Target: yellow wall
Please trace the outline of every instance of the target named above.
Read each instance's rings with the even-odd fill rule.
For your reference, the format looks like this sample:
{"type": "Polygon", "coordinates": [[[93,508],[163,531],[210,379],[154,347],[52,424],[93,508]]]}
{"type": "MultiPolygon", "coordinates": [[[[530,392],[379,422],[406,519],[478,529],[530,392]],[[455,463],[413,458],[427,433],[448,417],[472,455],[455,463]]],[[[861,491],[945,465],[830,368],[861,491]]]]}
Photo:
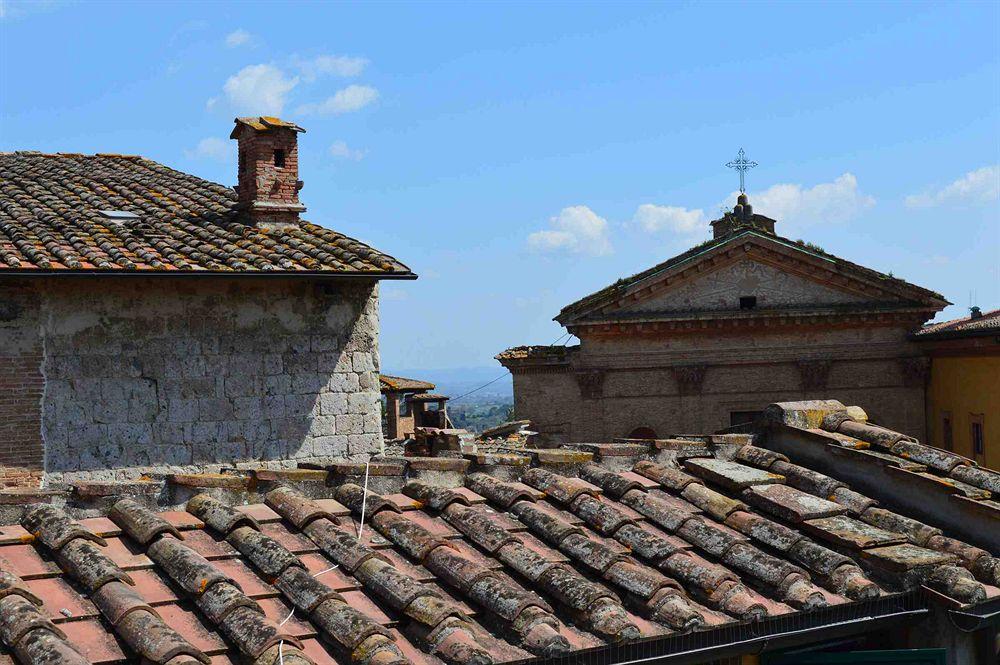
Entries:
{"type": "Polygon", "coordinates": [[[928,390],[928,420],[929,444],[944,447],[942,412],[951,411],[954,452],[974,459],[971,440],[971,425],[970,414],[982,414],[984,426],[985,465],[993,469],[1000,469],[1000,356],[979,355],[963,357],[938,356],[932,359],[931,378],[928,390]]]}

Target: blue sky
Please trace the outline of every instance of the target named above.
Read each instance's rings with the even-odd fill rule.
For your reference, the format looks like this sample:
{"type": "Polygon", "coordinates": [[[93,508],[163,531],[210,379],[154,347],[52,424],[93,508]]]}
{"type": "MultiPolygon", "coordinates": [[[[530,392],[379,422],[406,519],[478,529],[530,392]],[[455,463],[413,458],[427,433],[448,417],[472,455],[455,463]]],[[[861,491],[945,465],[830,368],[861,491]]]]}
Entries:
{"type": "Polygon", "coordinates": [[[742,145],[760,165],[748,175],[748,190],[757,211],[778,218],[777,232],[819,244],[832,253],[937,290],[955,303],[944,316],[961,316],[973,291],[983,308],[1000,306],[1000,6],[996,3],[583,4],[45,3],[0,2],[0,149],[136,153],[221,183],[235,183],[235,157],[228,136],[234,114],[280,114],[309,130],[300,139],[300,173],[308,219],[359,238],[403,260],[422,276],[417,282],[383,285],[382,367],[395,370],[491,365],[493,355],[510,345],[552,342],[563,332],[551,319],[563,305],[704,240],[722,204],[732,204],[738,180],[724,165],[742,145]]]}

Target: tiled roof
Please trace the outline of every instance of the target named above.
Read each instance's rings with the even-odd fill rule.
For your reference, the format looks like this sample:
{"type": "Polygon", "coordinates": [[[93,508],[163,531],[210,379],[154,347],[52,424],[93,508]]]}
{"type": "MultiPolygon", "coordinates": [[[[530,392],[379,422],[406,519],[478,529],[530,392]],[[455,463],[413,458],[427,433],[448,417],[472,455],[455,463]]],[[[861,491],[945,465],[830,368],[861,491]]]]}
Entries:
{"type": "Polygon", "coordinates": [[[564,307],[554,319],[561,322],[568,321],[584,314],[608,299],[613,298],[646,279],[677,267],[723,246],[753,239],[776,243],[784,247],[809,255],[832,261],[837,265],[838,270],[894,288],[915,301],[930,302],[943,306],[947,302],[942,295],[893,276],[870,269],[833,255],[812,244],[786,238],[750,227],[742,227],[730,234],[707,241],[639,273],[620,279],[606,287],[564,307]]]}
{"type": "Polygon", "coordinates": [[[0,154],[0,274],[16,271],[183,273],[187,272],[248,273],[304,273],[368,274],[381,277],[411,276],[410,270],[395,259],[349,237],[305,221],[293,228],[262,230],[246,223],[236,207],[236,193],[230,188],[183,173],[138,156],[114,155],[49,154],[18,152],[0,154]],[[139,217],[115,220],[100,211],[125,211],[139,217]]]}
{"type": "Polygon", "coordinates": [[[429,382],[403,377],[380,374],[380,386],[382,391],[424,391],[435,389],[435,384],[429,382]]]}
{"type": "MultiPolygon", "coordinates": [[[[742,624],[844,608],[828,620],[838,621],[853,607],[922,586],[963,606],[1000,596],[1000,562],[993,553],[949,536],[946,525],[929,525],[895,512],[837,480],[733,435],[624,444],[581,444],[574,449],[521,451],[535,464],[516,479],[499,473],[467,472],[468,460],[430,458],[372,463],[369,491],[356,483],[366,464],[338,464],[314,486],[333,497],[317,499],[283,485],[264,494],[262,503],[231,507],[231,492],[194,496],[182,510],[156,513],[129,499],[116,502],[106,517],[76,520],[48,504],[28,507],[19,526],[0,529],[0,662],[112,663],[143,657],[156,664],[248,662],[270,665],[279,657],[286,663],[493,663],[518,661],[691,632],[727,639],[724,631],[742,624]],[[401,493],[378,493],[376,482],[417,463],[432,475],[411,474],[401,493]],[[459,468],[459,487],[431,484],[446,470],[459,468]]],[[[854,451],[886,450],[955,478],[957,468],[967,490],[985,502],[999,475],[861,423],[831,422],[831,439],[854,451]]],[[[484,469],[499,458],[482,453],[470,456],[484,469]]]]}
{"type": "Polygon", "coordinates": [[[500,361],[509,360],[546,359],[559,361],[567,358],[569,354],[573,353],[579,350],[579,345],[568,346],[546,345],[531,345],[527,346],[519,346],[509,348],[498,354],[495,358],[500,361]]]}
{"type": "Polygon", "coordinates": [[[934,339],[958,337],[969,337],[994,334],[1000,332],[1000,309],[985,312],[975,318],[970,316],[952,320],[926,325],[913,335],[918,339],[934,339]]]}

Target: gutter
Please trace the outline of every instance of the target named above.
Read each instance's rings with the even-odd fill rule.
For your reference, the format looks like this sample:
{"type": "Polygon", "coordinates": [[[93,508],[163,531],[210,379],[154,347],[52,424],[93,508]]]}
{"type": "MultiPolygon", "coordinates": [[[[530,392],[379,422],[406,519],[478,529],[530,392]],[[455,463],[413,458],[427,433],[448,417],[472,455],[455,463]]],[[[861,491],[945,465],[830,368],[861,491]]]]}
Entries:
{"type": "Polygon", "coordinates": [[[948,615],[953,625],[962,632],[974,632],[987,627],[1000,627],[1000,597],[998,597],[969,608],[949,610],[948,615]]]}
{"type": "Polygon", "coordinates": [[[192,278],[225,278],[250,279],[303,278],[331,280],[352,279],[377,280],[414,280],[419,276],[413,272],[399,273],[389,273],[378,271],[337,272],[331,271],[194,271],[179,270],[175,271],[77,270],[0,270],[0,279],[7,277],[23,278],[28,277],[85,278],[116,277],[142,277],[165,278],[173,277],[192,278]]]}
{"type": "Polygon", "coordinates": [[[756,654],[766,651],[804,646],[914,623],[923,619],[930,613],[921,591],[917,589],[902,594],[849,604],[832,606],[811,612],[771,617],[755,622],[728,624],[707,630],[665,636],[571,652],[563,656],[519,661],[526,665],[694,665],[734,656],[756,654]]]}

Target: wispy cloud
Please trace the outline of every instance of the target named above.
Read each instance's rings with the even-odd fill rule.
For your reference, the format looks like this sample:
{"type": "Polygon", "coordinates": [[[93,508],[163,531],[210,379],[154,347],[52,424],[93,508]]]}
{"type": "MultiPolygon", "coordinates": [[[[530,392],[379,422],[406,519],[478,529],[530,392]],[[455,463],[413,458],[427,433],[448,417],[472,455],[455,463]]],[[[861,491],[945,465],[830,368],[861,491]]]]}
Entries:
{"type": "Polygon", "coordinates": [[[359,161],[365,157],[366,151],[349,147],[343,140],[337,140],[329,147],[329,154],[334,157],[347,160],[355,161],[359,161]]]}
{"type": "Polygon", "coordinates": [[[243,29],[238,29],[226,35],[225,44],[228,48],[235,48],[250,43],[252,36],[249,32],[243,29]]]}
{"type": "Polygon", "coordinates": [[[286,103],[288,93],[295,88],[299,81],[297,77],[290,78],[279,68],[270,64],[259,64],[245,67],[227,80],[223,87],[224,93],[231,107],[238,113],[269,115],[280,115],[286,103]]]}
{"type": "Polygon", "coordinates": [[[992,165],[983,167],[969,172],[940,189],[912,195],[906,197],[905,203],[908,207],[921,208],[957,204],[978,204],[994,202],[1000,197],[1000,166],[992,165]]]}
{"type": "Polygon", "coordinates": [[[347,56],[320,55],[309,59],[304,59],[297,56],[292,58],[293,66],[297,68],[303,79],[307,81],[312,81],[323,75],[332,75],[342,77],[352,77],[360,75],[369,63],[367,59],[361,57],[347,56]]]}
{"type": "Polygon", "coordinates": [[[689,209],[673,206],[663,206],[652,204],[642,204],[637,209],[632,221],[648,233],[656,233],[666,230],[680,234],[695,234],[704,230],[707,224],[706,215],[702,209],[689,209]]]}
{"type": "Polygon", "coordinates": [[[204,159],[221,162],[231,162],[235,161],[236,150],[233,142],[216,137],[203,138],[195,148],[183,151],[187,157],[193,159],[204,159]]]}
{"type": "MultiPolygon", "coordinates": [[[[279,115],[284,110],[293,96],[301,99],[302,93],[311,90],[323,94],[318,81],[325,76],[349,77],[359,75],[369,62],[364,58],[349,56],[321,55],[310,59],[303,59],[297,56],[284,60],[284,64],[264,63],[245,66],[226,80],[221,94],[207,99],[206,107],[210,110],[218,106],[221,100],[228,102],[228,108],[238,113],[279,115]]],[[[337,115],[359,111],[379,99],[379,90],[369,85],[351,84],[318,101],[300,104],[296,110],[297,114],[337,115]]],[[[242,28],[226,36],[226,45],[233,48],[252,42],[254,37],[242,28]]]]}
{"type": "MultiPolygon", "coordinates": [[[[835,223],[847,221],[875,204],[875,199],[859,190],[856,177],[848,172],[831,181],[808,187],[798,184],[776,184],[762,191],[750,193],[750,200],[755,212],[775,219],[785,228],[799,228],[818,223],[835,223]]],[[[653,234],[668,232],[679,235],[694,235],[709,231],[709,221],[718,215],[709,215],[703,208],[690,209],[676,206],[651,204],[639,205],[633,217],[632,223],[644,231],[653,234]]],[[[722,209],[731,209],[739,193],[734,191],[728,199],[717,206],[722,209]]]]}
{"type": "Polygon", "coordinates": [[[563,208],[558,215],[550,218],[551,229],[539,230],[528,235],[527,243],[530,250],[538,252],[562,252],[597,256],[609,254],[613,252],[607,220],[598,215],[587,206],[579,205],[563,208]]]}
{"type": "MultiPolygon", "coordinates": [[[[841,223],[854,218],[864,210],[875,205],[874,197],[861,193],[856,177],[850,173],[845,173],[830,182],[822,183],[807,188],[799,184],[776,184],[763,191],[749,194],[755,212],[772,218],[787,226],[799,228],[820,223],[841,223]]],[[[734,191],[726,203],[731,207],[735,202],[738,192],[734,191]]]]}
{"type": "Polygon", "coordinates": [[[370,86],[353,84],[338,91],[333,95],[320,102],[303,104],[298,107],[297,112],[300,115],[318,114],[323,115],[338,115],[357,111],[367,106],[377,100],[379,95],[378,91],[370,86]]]}

